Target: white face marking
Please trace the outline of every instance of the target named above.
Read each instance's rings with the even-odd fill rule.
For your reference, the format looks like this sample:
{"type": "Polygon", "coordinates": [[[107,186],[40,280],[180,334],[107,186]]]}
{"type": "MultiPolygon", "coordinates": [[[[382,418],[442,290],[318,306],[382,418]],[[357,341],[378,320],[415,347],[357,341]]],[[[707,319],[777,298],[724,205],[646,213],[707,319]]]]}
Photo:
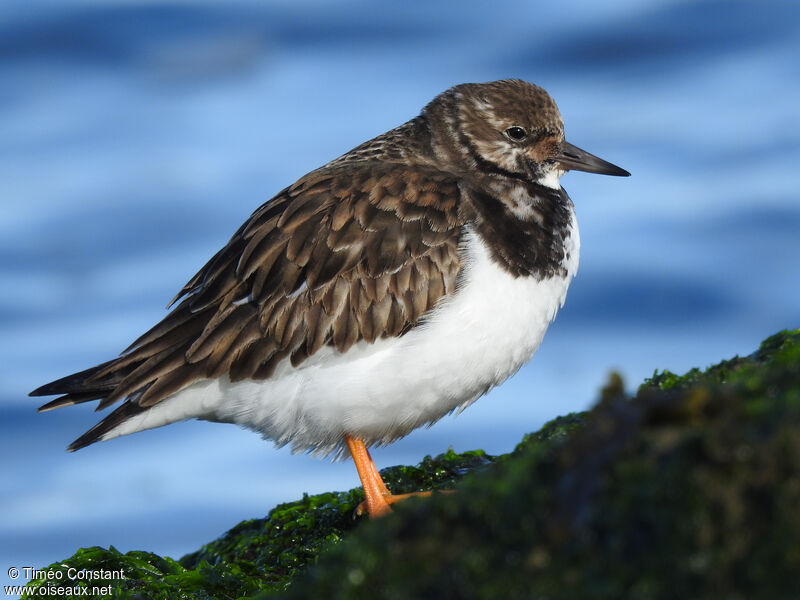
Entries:
{"type": "MultiPolygon", "coordinates": [[[[472,105],[480,114],[482,120],[491,126],[497,133],[498,138],[490,139],[483,139],[476,136],[467,128],[462,126],[463,133],[477,153],[485,160],[511,172],[518,172],[520,159],[523,155],[523,149],[519,146],[510,142],[503,136],[502,132],[512,125],[505,121],[498,118],[495,114],[492,105],[477,98],[472,98],[472,105]]],[[[461,109],[462,113],[461,121],[466,124],[468,120],[464,114],[466,107],[462,105],[461,109]]]]}
{"type": "Polygon", "coordinates": [[[542,218],[541,212],[535,208],[539,201],[536,197],[531,197],[528,192],[525,185],[515,183],[511,185],[500,185],[490,186],[496,194],[496,197],[502,199],[512,213],[521,220],[538,222],[540,225],[544,225],[542,218]]]}
{"type": "Polygon", "coordinates": [[[489,104],[475,99],[474,104],[480,113],[481,112],[486,122],[488,123],[499,132],[508,128],[509,126],[506,122],[497,118],[494,113],[492,106],[489,104]]]}
{"type": "Polygon", "coordinates": [[[505,170],[511,172],[518,172],[519,169],[520,159],[523,155],[523,149],[504,139],[485,140],[472,135],[471,131],[465,130],[464,134],[480,157],[489,162],[500,167],[505,170]]]}
{"type": "Polygon", "coordinates": [[[561,187],[560,182],[560,178],[565,172],[565,171],[554,167],[546,171],[543,176],[537,180],[539,184],[552,189],[559,190],[561,187]]]}

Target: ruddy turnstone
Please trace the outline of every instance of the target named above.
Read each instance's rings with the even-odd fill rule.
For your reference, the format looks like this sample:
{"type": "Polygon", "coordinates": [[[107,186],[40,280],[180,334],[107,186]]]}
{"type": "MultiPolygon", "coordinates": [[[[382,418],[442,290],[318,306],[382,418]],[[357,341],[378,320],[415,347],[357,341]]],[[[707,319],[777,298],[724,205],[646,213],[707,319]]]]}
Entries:
{"type": "Polygon", "coordinates": [[[544,89],[518,79],[456,86],[435,97],[416,118],[365,143],[304,176],[258,208],[225,245],[177,294],[166,317],[134,342],[117,358],[42,386],[30,395],[63,395],[38,409],[42,411],[99,399],[98,411],[121,401],[121,405],[69,446],[72,451],[99,441],[191,418],[239,424],[293,450],[341,456],[346,446],[357,466],[371,517],[385,513],[393,501],[366,448],[389,443],[466,406],[517,371],[532,356],[563,302],[578,265],[579,239],[574,207],[558,179],[569,169],[624,177],[630,173],[566,142],[559,109],[544,89]]]}

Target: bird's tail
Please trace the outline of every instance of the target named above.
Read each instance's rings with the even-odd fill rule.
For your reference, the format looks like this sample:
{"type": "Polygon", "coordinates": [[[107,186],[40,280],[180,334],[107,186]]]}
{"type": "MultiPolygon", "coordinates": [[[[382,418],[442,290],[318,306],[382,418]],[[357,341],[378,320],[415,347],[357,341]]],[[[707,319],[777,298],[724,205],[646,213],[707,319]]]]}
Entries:
{"type": "MultiPolygon", "coordinates": [[[[136,363],[120,367],[118,358],[77,373],[72,374],[41,386],[30,393],[29,396],[44,396],[61,394],[59,397],[39,407],[38,413],[95,400],[100,400],[96,410],[100,410],[115,401],[115,392],[126,375],[136,367],[136,363]]],[[[138,404],[132,394],[122,405],[69,445],[68,450],[73,451],[82,448],[102,439],[108,433],[123,422],[146,409],[138,404]]],[[[144,389],[137,394],[142,395],[144,389]]]]}

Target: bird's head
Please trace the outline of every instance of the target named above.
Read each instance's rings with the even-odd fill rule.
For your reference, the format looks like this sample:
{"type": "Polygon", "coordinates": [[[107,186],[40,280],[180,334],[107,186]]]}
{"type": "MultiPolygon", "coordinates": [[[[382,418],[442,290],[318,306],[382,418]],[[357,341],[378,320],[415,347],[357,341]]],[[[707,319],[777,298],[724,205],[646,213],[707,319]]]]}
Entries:
{"type": "Polygon", "coordinates": [[[460,169],[510,177],[558,189],[560,176],[569,169],[609,175],[628,176],[628,172],[565,141],[563,123],[558,107],[546,91],[539,86],[520,80],[512,79],[479,84],[464,84],[453,87],[433,100],[425,109],[426,113],[439,114],[440,131],[434,131],[434,147],[438,156],[454,163],[460,169]]]}

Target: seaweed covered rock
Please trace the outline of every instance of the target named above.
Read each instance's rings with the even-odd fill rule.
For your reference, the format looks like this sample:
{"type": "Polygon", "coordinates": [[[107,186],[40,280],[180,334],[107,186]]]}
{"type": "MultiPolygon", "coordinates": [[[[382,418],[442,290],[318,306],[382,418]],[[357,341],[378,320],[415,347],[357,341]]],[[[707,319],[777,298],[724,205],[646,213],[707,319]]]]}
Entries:
{"type": "Polygon", "coordinates": [[[50,575],[28,582],[27,591],[21,598],[69,598],[122,598],[134,600],[199,600],[243,597],[265,589],[260,576],[246,564],[236,563],[214,566],[202,562],[196,569],[187,569],[171,558],[141,551],[131,551],[123,555],[112,546],[108,549],[97,547],[79,549],[72,557],[43,569],[50,575]],[[92,574],[93,579],[82,577],[81,573],[92,574]]]}
{"type": "Polygon", "coordinates": [[[626,398],[618,384],[611,384],[577,431],[548,443],[524,445],[514,455],[482,473],[464,479],[456,495],[436,496],[425,502],[410,500],[385,519],[368,523],[325,554],[281,598],[510,598],[763,599],[800,598],[800,329],[770,337],[752,356],[726,361],[703,372],[695,370],[681,377],[664,371],[641,385],[634,398],[626,398]]]}
{"type": "MultiPolygon", "coordinates": [[[[47,569],[124,569],[125,579],[112,581],[108,597],[146,599],[267,598],[514,598],[759,599],[800,597],[800,396],[800,329],[768,338],[754,354],[680,376],[661,371],[641,385],[633,399],[625,395],[620,377],[612,375],[597,406],[590,412],[560,417],[524,439],[511,454],[493,458],[479,451],[428,457],[417,467],[394,467],[381,472],[395,493],[457,486],[458,493],[411,499],[396,506],[394,513],[375,521],[353,518],[354,507],[364,498],[360,490],[311,496],[276,507],[266,519],[248,520],[179,562],[147,553],[89,548],[47,569]]],[[[49,597],[37,588],[28,597],[49,597]]]]}
{"type": "MultiPolygon", "coordinates": [[[[258,591],[283,590],[297,572],[310,562],[327,546],[341,540],[345,534],[367,518],[354,516],[355,507],[365,498],[360,487],[346,492],[332,492],[304,497],[300,500],[279,505],[265,518],[244,521],[216,540],[177,561],[147,552],[133,551],[123,554],[113,548],[96,547],[81,549],[68,559],[49,566],[44,571],[53,572],[52,577],[33,580],[24,598],[128,598],[136,600],[198,600],[246,597],[258,591]],[[111,573],[111,577],[100,581],[74,580],[69,570],[111,573]],[[69,587],[75,587],[73,594],[64,594],[69,587]]],[[[426,457],[418,466],[397,466],[382,470],[381,475],[395,493],[452,488],[456,481],[468,473],[492,463],[496,458],[477,450],[458,454],[450,450],[436,457],[426,457]]]]}

